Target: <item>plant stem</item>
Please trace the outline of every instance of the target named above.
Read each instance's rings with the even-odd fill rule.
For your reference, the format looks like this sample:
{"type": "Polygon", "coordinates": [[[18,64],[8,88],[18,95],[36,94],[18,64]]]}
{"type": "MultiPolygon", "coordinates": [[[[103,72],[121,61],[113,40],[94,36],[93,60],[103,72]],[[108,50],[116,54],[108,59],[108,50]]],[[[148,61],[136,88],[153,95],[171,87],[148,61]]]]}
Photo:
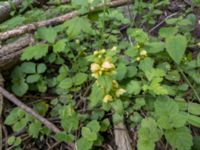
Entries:
{"type": "Polygon", "coordinates": [[[200,102],[200,98],[197,92],[191,83],[188,78],[185,74],[183,70],[181,69],[179,65],[177,65],[177,67],[179,71],[185,80],[191,88],[195,95],[198,101],[200,102]]]}

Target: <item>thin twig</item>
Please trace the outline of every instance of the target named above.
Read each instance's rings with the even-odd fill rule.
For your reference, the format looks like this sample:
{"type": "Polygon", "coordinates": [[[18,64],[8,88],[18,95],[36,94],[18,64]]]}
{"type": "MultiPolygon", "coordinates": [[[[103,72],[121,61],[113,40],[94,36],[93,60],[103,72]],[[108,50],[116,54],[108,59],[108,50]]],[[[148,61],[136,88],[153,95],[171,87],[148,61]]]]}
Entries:
{"type": "Polygon", "coordinates": [[[179,71],[183,77],[184,79],[188,84],[191,88],[195,95],[198,101],[200,102],[200,98],[197,92],[187,77],[182,69],[177,65],[177,67],[179,71]]]}
{"type": "Polygon", "coordinates": [[[1,92],[3,96],[16,105],[26,112],[33,116],[40,121],[48,128],[55,133],[57,133],[61,132],[60,129],[59,129],[52,123],[43,117],[41,116],[32,109],[31,108],[27,106],[18,99],[13,95],[6,90],[0,86],[0,94],[1,92]]]}
{"type": "Polygon", "coordinates": [[[172,17],[177,15],[179,13],[175,12],[177,13],[173,13],[168,16],[165,18],[160,22],[152,28],[149,30],[149,33],[153,32],[153,31],[159,27],[168,19],[172,17]]]}

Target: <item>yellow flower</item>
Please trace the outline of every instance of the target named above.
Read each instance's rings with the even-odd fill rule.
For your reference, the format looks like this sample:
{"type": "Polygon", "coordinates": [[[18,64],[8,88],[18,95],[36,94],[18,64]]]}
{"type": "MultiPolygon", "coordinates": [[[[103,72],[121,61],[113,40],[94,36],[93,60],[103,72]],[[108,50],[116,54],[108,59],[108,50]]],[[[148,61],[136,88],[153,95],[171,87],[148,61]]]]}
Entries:
{"type": "Polygon", "coordinates": [[[103,48],[100,52],[101,54],[105,54],[106,52],[105,48],[104,50],[103,48]]]}
{"type": "Polygon", "coordinates": [[[108,61],[104,61],[102,65],[102,69],[105,70],[110,70],[115,68],[114,64],[113,64],[108,61]]]}
{"type": "Polygon", "coordinates": [[[93,55],[95,55],[95,56],[99,54],[99,51],[94,51],[93,55]]]}
{"type": "Polygon", "coordinates": [[[114,80],[112,81],[112,85],[114,88],[118,88],[119,86],[119,85],[116,80],[114,80]]]}
{"type": "Polygon", "coordinates": [[[142,50],[140,53],[141,56],[147,56],[147,51],[146,50],[142,50]]]}
{"type": "Polygon", "coordinates": [[[142,58],[138,57],[137,56],[136,61],[140,61],[141,59],[142,58]]]}
{"type": "Polygon", "coordinates": [[[122,88],[119,89],[115,92],[117,93],[115,93],[117,97],[119,97],[125,93],[126,93],[126,90],[122,88]]]}
{"type": "Polygon", "coordinates": [[[134,47],[138,49],[140,48],[140,45],[138,44],[134,47]]]}
{"type": "Polygon", "coordinates": [[[93,63],[91,65],[91,70],[92,72],[96,72],[100,70],[101,69],[99,64],[93,63]]]}
{"type": "Polygon", "coordinates": [[[116,51],[117,49],[116,45],[115,47],[114,45],[111,50],[112,51],[116,51]]]}
{"type": "Polygon", "coordinates": [[[111,95],[107,95],[103,98],[103,102],[108,103],[108,102],[113,100],[113,97],[111,95]]]}

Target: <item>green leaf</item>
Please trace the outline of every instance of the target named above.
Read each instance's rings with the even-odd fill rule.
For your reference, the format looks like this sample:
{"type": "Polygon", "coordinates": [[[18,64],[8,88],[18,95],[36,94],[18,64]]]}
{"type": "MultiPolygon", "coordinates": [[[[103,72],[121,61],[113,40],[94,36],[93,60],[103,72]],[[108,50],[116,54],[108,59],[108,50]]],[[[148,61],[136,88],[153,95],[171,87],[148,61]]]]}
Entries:
{"type": "Polygon", "coordinates": [[[163,96],[159,96],[154,104],[155,109],[155,113],[159,116],[166,116],[172,114],[177,114],[179,111],[179,107],[178,105],[174,100],[169,98],[170,97],[163,96]]]}
{"type": "Polygon", "coordinates": [[[104,75],[105,76],[100,76],[97,81],[98,81],[99,85],[104,88],[105,88],[106,92],[108,93],[112,88],[112,78],[108,76],[104,75]]]}
{"type": "Polygon", "coordinates": [[[117,69],[117,71],[116,80],[120,80],[124,79],[125,75],[126,75],[127,69],[126,65],[123,63],[119,63],[117,69]]]}
{"type": "Polygon", "coordinates": [[[73,83],[71,78],[67,78],[62,81],[61,82],[59,85],[60,88],[64,89],[68,89],[72,87],[73,83]]]}
{"type": "Polygon", "coordinates": [[[70,143],[74,140],[74,136],[71,134],[67,134],[64,132],[59,132],[61,133],[57,133],[55,136],[55,138],[59,141],[61,141],[65,142],[70,143]]]}
{"type": "Polygon", "coordinates": [[[196,127],[200,127],[200,117],[193,115],[189,115],[188,120],[188,122],[192,125],[196,127]]]}
{"type": "Polygon", "coordinates": [[[161,138],[162,134],[161,130],[158,128],[156,123],[154,119],[150,118],[146,118],[142,120],[141,126],[138,132],[138,139],[139,137],[137,145],[138,150],[154,150],[155,146],[155,142],[159,140],[161,138]]]}
{"type": "Polygon", "coordinates": [[[188,120],[187,114],[183,113],[179,113],[177,114],[171,114],[167,116],[160,116],[158,120],[157,119],[157,123],[159,126],[160,127],[164,129],[169,129],[182,127],[186,124],[187,118],[188,120]]]}
{"type": "Polygon", "coordinates": [[[76,142],[77,150],[90,150],[92,148],[93,142],[92,141],[88,141],[88,140],[82,137],[83,138],[81,138],[76,142]]]}
{"type": "Polygon", "coordinates": [[[133,80],[131,81],[127,84],[127,85],[126,89],[129,94],[133,94],[136,95],[140,93],[142,86],[141,88],[141,83],[138,81],[133,80]]]}
{"type": "Polygon", "coordinates": [[[193,139],[193,143],[194,143],[192,147],[192,150],[199,150],[200,144],[200,136],[194,136],[193,139]]]}
{"type": "Polygon", "coordinates": [[[38,74],[35,74],[27,76],[26,80],[28,84],[29,83],[34,83],[38,81],[39,81],[40,77],[40,75],[38,74]]]}
{"type": "Polygon", "coordinates": [[[182,78],[181,77],[178,71],[176,70],[175,70],[168,72],[168,74],[164,77],[167,79],[171,81],[178,81],[182,78]]]}
{"type": "Polygon", "coordinates": [[[53,45],[53,52],[56,53],[63,52],[66,46],[66,40],[58,40],[60,41],[56,42],[57,43],[53,45]]]}
{"type": "Polygon", "coordinates": [[[39,133],[42,126],[40,122],[39,121],[36,121],[32,122],[29,126],[28,130],[28,134],[34,138],[38,138],[39,133]]]}
{"type": "Polygon", "coordinates": [[[22,71],[23,72],[27,74],[28,74],[36,73],[36,64],[31,62],[25,62],[21,65],[22,71]]]}
{"type": "Polygon", "coordinates": [[[112,106],[112,107],[116,113],[121,114],[123,114],[124,110],[123,104],[121,100],[116,100],[111,104],[112,106]]]}
{"type": "Polygon", "coordinates": [[[9,145],[13,145],[15,142],[16,137],[14,136],[12,136],[8,138],[7,142],[9,145]]]}
{"type": "Polygon", "coordinates": [[[124,118],[122,114],[114,113],[114,115],[112,117],[113,123],[116,124],[123,122],[124,118]]]}
{"type": "Polygon", "coordinates": [[[200,104],[194,103],[190,103],[192,102],[188,103],[188,112],[194,115],[200,115],[200,104]]]}
{"type": "Polygon", "coordinates": [[[88,76],[86,73],[78,73],[73,77],[73,81],[74,85],[76,85],[77,86],[82,84],[87,80],[88,76]]]}
{"type": "Polygon", "coordinates": [[[44,73],[45,72],[47,68],[45,64],[43,63],[41,63],[37,65],[37,73],[40,74],[44,73]]]}
{"type": "Polygon", "coordinates": [[[169,38],[167,37],[173,36],[178,32],[178,28],[174,27],[162,27],[159,31],[159,36],[165,38],[169,38]]]}
{"type": "Polygon", "coordinates": [[[168,130],[165,131],[165,136],[168,143],[169,141],[169,143],[172,147],[177,149],[178,150],[190,150],[192,145],[193,145],[191,132],[190,131],[187,127],[183,127],[181,128],[180,128],[168,130]]]}
{"type": "Polygon", "coordinates": [[[45,57],[48,52],[48,45],[46,44],[37,44],[37,45],[26,48],[23,53],[21,57],[21,60],[29,60],[33,59],[37,60],[43,57],[44,55],[45,57]]]}
{"type": "Polygon", "coordinates": [[[90,128],[84,127],[83,126],[81,133],[84,138],[89,141],[93,141],[97,140],[97,134],[89,129],[90,128]]]}
{"type": "Polygon", "coordinates": [[[103,88],[99,87],[97,83],[97,81],[92,87],[92,91],[89,97],[90,102],[90,106],[88,107],[93,107],[100,103],[102,103],[103,98],[105,95],[105,90],[104,92],[103,88]]]}
{"type": "Polygon", "coordinates": [[[160,52],[164,50],[165,46],[163,42],[150,42],[152,43],[148,43],[147,47],[148,45],[148,53],[152,53],[152,54],[160,52]]]}
{"type": "Polygon", "coordinates": [[[28,84],[23,81],[21,81],[18,83],[13,84],[11,88],[12,88],[12,91],[18,96],[22,96],[27,92],[29,87],[28,84]]]}
{"type": "Polygon", "coordinates": [[[55,40],[57,36],[57,34],[56,30],[52,29],[54,28],[48,27],[50,28],[43,27],[41,28],[39,28],[36,33],[36,37],[39,39],[41,39],[49,42],[50,43],[54,43],[55,40]]]}
{"type": "Polygon", "coordinates": [[[97,133],[98,131],[99,133],[100,127],[99,122],[96,120],[92,120],[94,121],[90,121],[87,125],[88,128],[93,131],[97,133]]]}
{"type": "Polygon", "coordinates": [[[186,49],[187,45],[187,40],[185,36],[179,35],[175,35],[177,36],[170,37],[166,39],[166,49],[171,58],[178,64],[180,63],[182,59],[186,49]]]}
{"type": "Polygon", "coordinates": [[[91,27],[91,24],[88,19],[81,17],[76,17],[72,19],[71,19],[65,23],[65,26],[68,27],[67,32],[67,34],[71,37],[69,38],[74,38],[81,34],[82,32],[91,34],[93,31],[91,27]]]}
{"type": "Polygon", "coordinates": [[[154,60],[148,57],[144,59],[145,60],[140,61],[139,67],[141,71],[142,70],[144,72],[153,68],[154,60]]]}
{"type": "Polygon", "coordinates": [[[15,123],[12,128],[14,131],[20,131],[21,130],[27,125],[28,121],[26,118],[22,118],[22,119],[15,123]]]}
{"type": "Polygon", "coordinates": [[[43,101],[42,101],[40,102],[39,102],[35,104],[34,105],[34,110],[40,114],[41,116],[45,116],[49,108],[49,104],[43,101]]]}

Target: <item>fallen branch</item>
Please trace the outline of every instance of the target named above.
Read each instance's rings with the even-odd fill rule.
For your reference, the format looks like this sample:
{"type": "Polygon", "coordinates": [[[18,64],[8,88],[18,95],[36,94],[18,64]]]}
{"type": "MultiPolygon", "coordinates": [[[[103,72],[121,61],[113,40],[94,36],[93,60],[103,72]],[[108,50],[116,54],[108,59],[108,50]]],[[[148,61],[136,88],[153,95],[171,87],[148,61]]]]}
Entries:
{"type": "Polygon", "coordinates": [[[48,128],[55,133],[57,133],[61,132],[60,129],[59,129],[52,123],[43,117],[41,116],[32,109],[31,108],[27,106],[18,99],[13,95],[6,90],[2,87],[0,85],[0,92],[3,96],[16,105],[26,112],[33,116],[40,121],[48,128]]]}
{"type": "MultiPolygon", "coordinates": [[[[80,14],[79,11],[75,11],[77,10],[70,12],[64,15],[56,17],[52,19],[41,21],[25,25],[19,27],[6,32],[0,33],[0,41],[7,40],[7,39],[21,35],[25,33],[28,33],[36,30],[37,28],[47,26],[52,26],[60,24],[76,16],[83,15],[85,14],[80,14]]],[[[103,9],[105,7],[116,7],[124,5],[131,3],[132,3],[132,0],[115,0],[117,1],[113,1],[106,4],[101,4],[94,8],[89,11],[92,12],[103,9]]]]}

